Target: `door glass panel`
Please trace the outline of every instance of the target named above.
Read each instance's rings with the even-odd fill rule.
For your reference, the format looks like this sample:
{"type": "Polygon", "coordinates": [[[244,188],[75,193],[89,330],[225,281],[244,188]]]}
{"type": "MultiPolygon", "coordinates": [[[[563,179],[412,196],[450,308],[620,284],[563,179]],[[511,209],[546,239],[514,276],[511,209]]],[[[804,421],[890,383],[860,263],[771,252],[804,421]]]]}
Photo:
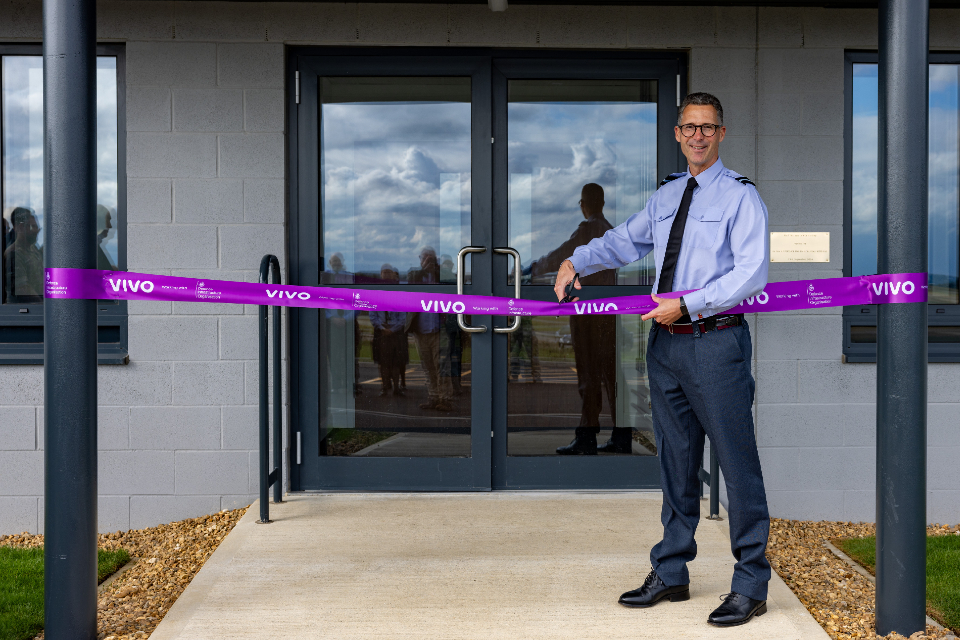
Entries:
{"type": "MultiPolygon", "coordinates": [[[[381,287],[452,284],[456,283],[455,255],[470,239],[470,78],[327,78],[321,80],[321,173],[323,284],[376,284],[381,287]]],[[[320,373],[321,412],[320,455],[364,457],[467,457],[471,456],[471,360],[469,335],[460,331],[454,314],[321,310],[320,373]]]]}
{"type": "MultiPolygon", "coordinates": [[[[584,244],[639,211],[658,185],[656,158],[657,82],[640,80],[509,80],[508,85],[508,160],[509,244],[520,252],[525,283],[553,286],[556,270],[577,245],[584,244]],[[581,209],[580,202],[584,185],[600,185],[603,203],[581,209]]],[[[652,259],[646,259],[595,278],[605,284],[652,285],[655,275],[652,259]]]]}
{"type": "Polygon", "coordinates": [[[320,79],[321,127],[322,274],[321,284],[374,283],[384,285],[456,283],[456,253],[470,242],[471,160],[471,78],[352,77],[320,79]],[[424,249],[432,251],[439,268],[436,274],[422,266],[424,249]],[[399,280],[384,281],[379,275],[386,265],[399,274],[399,280]]]}

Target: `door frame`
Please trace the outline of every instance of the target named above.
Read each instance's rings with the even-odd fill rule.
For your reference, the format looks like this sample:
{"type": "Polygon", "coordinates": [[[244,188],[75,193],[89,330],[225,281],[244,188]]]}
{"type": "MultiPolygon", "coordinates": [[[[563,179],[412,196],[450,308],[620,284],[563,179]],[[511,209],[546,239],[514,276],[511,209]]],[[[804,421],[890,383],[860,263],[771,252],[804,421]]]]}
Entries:
{"type": "MultiPolygon", "coordinates": [[[[497,114],[494,77],[573,78],[579,72],[605,78],[651,78],[651,70],[658,71],[660,104],[686,90],[687,52],[465,49],[408,47],[288,47],[286,53],[287,138],[288,284],[317,286],[321,269],[319,241],[320,197],[316,173],[320,167],[318,76],[471,76],[471,244],[487,247],[487,251],[471,258],[471,281],[463,292],[492,292],[496,295],[512,295],[494,274],[506,274],[507,256],[495,255],[491,249],[507,245],[506,186],[495,184],[495,171],[506,166],[506,144],[496,144],[496,139],[506,140],[505,110],[497,114]],[[677,78],[666,87],[663,78],[677,78]]],[[[319,310],[290,308],[289,376],[290,410],[289,484],[292,491],[488,491],[492,489],[658,489],[659,471],[655,457],[623,456],[506,458],[506,377],[495,378],[493,371],[506,371],[506,335],[493,333],[494,317],[474,316],[472,324],[487,326],[488,331],[471,335],[471,451],[471,458],[357,458],[308,455],[319,450],[319,430],[300,426],[319,423],[319,310]]],[[[678,145],[658,130],[658,173],[666,175],[685,166],[678,145]]],[[[453,285],[411,286],[403,289],[454,293],[453,285]]],[[[597,291],[598,295],[626,295],[624,287],[610,287],[610,292],[597,291]]],[[[658,128],[673,130],[667,119],[658,118],[658,128]]],[[[502,81],[503,100],[506,105],[506,80],[502,81]]],[[[376,285],[347,285],[358,290],[376,285]]],[[[648,293],[651,287],[638,287],[638,293],[648,293]]]]}

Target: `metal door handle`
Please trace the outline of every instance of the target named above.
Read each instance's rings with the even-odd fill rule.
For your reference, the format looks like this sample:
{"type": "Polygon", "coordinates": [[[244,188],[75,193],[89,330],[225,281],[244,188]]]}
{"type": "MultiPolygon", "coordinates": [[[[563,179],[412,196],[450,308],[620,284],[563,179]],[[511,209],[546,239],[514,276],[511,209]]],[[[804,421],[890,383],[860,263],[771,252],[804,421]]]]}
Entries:
{"type": "MultiPolygon", "coordinates": [[[[521,271],[520,267],[521,261],[521,257],[518,251],[509,247],[493,248],[494,253],[512,255],[514,259],[514,273],[515,299],[521,298],[521,280],[520,282],[521,271]]],[[[493,332],[502,334],[515,332],[520,328],[521,320],[520,316],[513,316],[512,324],[506,327],[494,327],[493,332]]]]}
{"type": "MultiPolygon", "coordinates": [[[[457,275],[457,291],[458,295],[463,295],[465,265],[464,267],[466,253],[481,253],[486,251],[486,247],[480,246],[468,246],[463,248],[458,252],[457,259],[457,264],[458,268],[457,275]]],[[[478,326],[476,327],[464,324],[463,314],[457,314],[457,322],[460,329],[465,332],[472,333],[481,333],[487,330],[487,326],[478,326]]]]}

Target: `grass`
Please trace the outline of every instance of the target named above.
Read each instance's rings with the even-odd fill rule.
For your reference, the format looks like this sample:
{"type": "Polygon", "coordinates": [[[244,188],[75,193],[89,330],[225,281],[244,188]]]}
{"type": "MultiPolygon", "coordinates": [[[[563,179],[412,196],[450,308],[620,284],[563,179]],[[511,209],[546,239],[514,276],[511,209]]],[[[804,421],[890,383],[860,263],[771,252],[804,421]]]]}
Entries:
{"type": "MultiPolygon", "coordinates": [[[[960,630],[960,536],[927,536],[926,589],[928,615],[947,627],[955,631],[960,630]]],[[[862,538],[840,539],[833,542],[845,553],[875,575],[876,553],[876,539],[874,535],[862,538]]]]}
{"type": "MultiPolygon", "coordinates": [[[[44,575],[43,548],[22,548],[0,547],[0,640],[27,640],[37,635],[43,628],[44,604],[44,575]]],[[[98,550],[98,583],[102,582],[130,560],[128,551],[121,550],[98,550]]]]}

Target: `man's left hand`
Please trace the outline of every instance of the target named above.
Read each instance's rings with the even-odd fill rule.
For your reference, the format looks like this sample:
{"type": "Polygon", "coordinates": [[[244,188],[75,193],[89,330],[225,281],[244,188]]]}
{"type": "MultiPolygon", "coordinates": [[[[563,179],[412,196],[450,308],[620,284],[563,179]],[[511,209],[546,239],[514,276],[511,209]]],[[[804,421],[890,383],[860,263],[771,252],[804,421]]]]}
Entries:
{"type": "Polygon", "coordinates": [[[651,297],[658,305],[657,307],[646,314],[642,315],[641,319],[645,321],[651,318],[660,323],[666,325],[671,325],[681,318],[683,314],[681,310],[679,298],[662,298],[652,293],[651,297]]]}

